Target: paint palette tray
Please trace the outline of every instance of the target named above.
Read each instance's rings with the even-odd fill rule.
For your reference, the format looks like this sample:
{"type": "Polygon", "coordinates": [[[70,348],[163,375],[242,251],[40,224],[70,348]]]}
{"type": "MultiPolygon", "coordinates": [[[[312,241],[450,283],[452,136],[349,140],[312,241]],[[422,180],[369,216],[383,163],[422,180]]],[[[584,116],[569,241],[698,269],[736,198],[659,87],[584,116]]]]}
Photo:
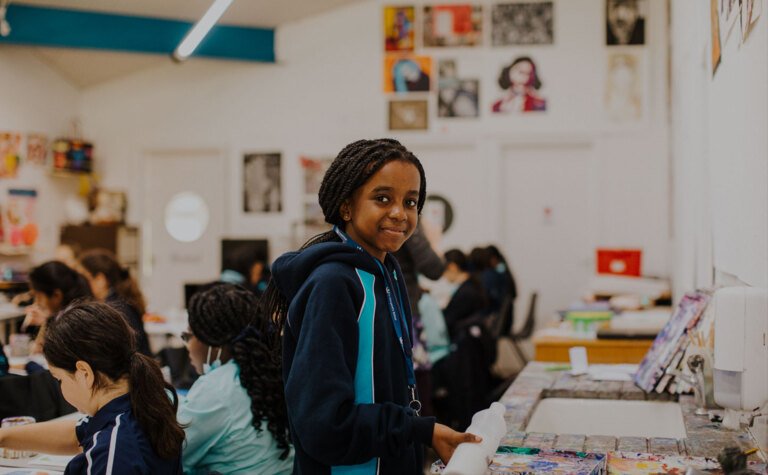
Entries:
{"type": "MultiPolygon", "coordinates": [[[[563,475],[602,475],[605,471],[605,455],[593,453],[523,447],[500,446],[487,470],[486,475],[507,474],[514,474],[518,475],[529,474],[549,473],[563,475]]],[[[430,473],[435,474],[440,474],[444,468],[442,461],[436,461],[432,466],[430,473]]]]}

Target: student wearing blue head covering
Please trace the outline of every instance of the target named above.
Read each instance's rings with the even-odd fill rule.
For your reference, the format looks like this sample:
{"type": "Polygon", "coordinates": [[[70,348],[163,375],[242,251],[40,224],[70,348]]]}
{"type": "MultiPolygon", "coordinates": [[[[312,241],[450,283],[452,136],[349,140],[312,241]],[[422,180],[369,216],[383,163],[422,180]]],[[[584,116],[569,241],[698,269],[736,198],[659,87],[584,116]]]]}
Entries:
{"type": "Polygon", "coordinates": [[[283,394],[280,361],[272,356],[272,347],[279,342],[279,335],[269,329],[269,324],[263,319],[258,318],[256,296],[242,287],[220,283],[194,295],[190,300],[188,309],[190,330],[182,335],[189,351],[191,363],[201,375],[179,407],[178,420],[185,425],[186,441],[183,453],[183,467],[187,474],[207,474],[213,472],[232,474],[290,474],[293,467],[293,455],[288,436],[288,422],[283,394]]]}

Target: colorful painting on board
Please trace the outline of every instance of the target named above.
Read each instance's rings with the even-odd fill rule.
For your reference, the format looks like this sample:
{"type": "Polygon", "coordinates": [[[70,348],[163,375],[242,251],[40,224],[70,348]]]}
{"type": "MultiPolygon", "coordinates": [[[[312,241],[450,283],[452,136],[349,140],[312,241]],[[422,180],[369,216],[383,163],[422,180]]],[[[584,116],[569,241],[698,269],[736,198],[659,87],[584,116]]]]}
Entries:
{"type": "Polygon", "coordinates": [[[426,100],[394,100],[389,102],[389,130],[428,130],[428,106],[426,100]]]}
{"type": "Polygon", "coordinates": [[[48,140],[46,135],[31,133],[27,135],[27,155],[24,162],[40,166],[45,165],[48,152],[48,140]]]}
{"type": "Polygon", "coordinates": [[[384,92],[395,92],[399,93],[418,92],[425,92],[431,89],[432,58],[428,56],[389,54],[384,59],[384,92]]]}
{"type": "Polygon", "coordinates": [[[642,93],[642,56],[635,52],[628,51],[624,52],[609,52],[608,57],[606,93],[605,99],[606,115],[612,122],[624,122],[635,121],[641,118],[643,102],[642,93]]]}
{"type": "MultiPolygon", "coordinates": [[[[641,453],[619,452],[609,452],[607,460],[607,475],[644,475],[661,474],[680,475],[684,474],[690,469],[711,474],[723,474],[722,468],[717,460],[711,458],[676,455],[664,455],[641,453]]],[[[746,470],[753,473],[764,473],[766,463],[749,461],[746,470]]]]}
{"type": "Polygon", "coordinates": [[[720,23],[719,19],[718,0],[711,0],[711,65],[713,78],[721,61],[720,23]]]}
{"type": "Polygon", "coordinates": [[[527,56],[516,57],[511,63],[503,66],[499,73],[498,84],[502,91],[502,96],[492,104],[492,112],[503,114],[516,114],[545,111],[547,110],[547,101],[540,93],[543,84],[536,64],[532,58],[527,56]]]}
{"type": "Polygon", "coordinates": [[[655,389],[663,391],[665,387],[657,388],[657,385],[666,386],[670,381],[671,375],[666,374],[666,370],[678,356],[681,358],[689,342],[685,336],[698,322],[706,307],[711,297],[709,293],[699,292],[685,294],[678,305],[676,311],[656,338],[640,364],[634,380],[638,387],[647,392],[651,392],[655,389]]]}
{"type": "Polygon", "coordinates": [[[740,13],[739,17],[741,29],[741,39],[742,43],[745,42],[755,25],[762,11],[763,5],[763,0],[742,0],[739,2],[740,6],[740,13]]]}
{"type": "Polygon", "coordinates": [[[645,20],[647,17],[647,5],[646,0],[606,0],[606,44],[610,46],[619,45],[641,45],[645,44],[645,20]]]}
{"type": "Polygon", "coordinates": [[[440,47],[477,46],[482,43],[482,7],[478,5],[460,4],[440,5],[424,6],[424,13],[423,43],[425,47],[440,47]]]}
{"type": "Polygon", "coordinates": [[[8,195],[7,202],[3,210],[3,228],[4,240],[6,244],[15,247],[19,247],[32,246],[37,240],[39,232],[36,220],[35,210],[36,208],[37,194],[36,190],[30,189],[8,189],[8,195]]]}
{"type": "Polygon", "coordinates": [[[16,178],[20,161],[21,139],[21,134],[12,132],[0,132],[0,178],[16,178]]]}
{"type": "Polygon", "coordinates": [[[390,6],[384,8],[385,51],[413,51],[415,42],[415,10],[413,6],[390,6]]]}
{"type": "Polygon", "coordinates": [[[281,153],[253,153],[243,155],[243,177],[244,181],[243,196],[243,211],[247,213],[269,213],[282,211],[281,176],[281,153]]]}
{"type": "Polygon", "coordinates": [[[554,25],[553,2],[537,2],[535,3],[516,3],[498,4],[493,6],[491,15],[492,23],[491,37],[493,46],[523,45],[541,45],[554,43],[554,25]]]}
{"type": "Polygon", "coordinates": [[[589,475],[601,473],[605,462],[605,455],[601,454],[554,450],[545,450],[529,448],[506,447],[502,446],[498,450],[488,468],[487,474],[518,474],[541,473],[584,475],[589,475]]]}

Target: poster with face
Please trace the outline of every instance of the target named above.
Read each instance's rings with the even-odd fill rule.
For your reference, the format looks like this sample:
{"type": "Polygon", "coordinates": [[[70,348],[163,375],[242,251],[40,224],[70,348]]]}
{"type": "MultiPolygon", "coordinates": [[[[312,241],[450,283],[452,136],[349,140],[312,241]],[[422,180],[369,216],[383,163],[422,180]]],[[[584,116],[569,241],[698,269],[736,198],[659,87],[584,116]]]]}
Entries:
{"type": "Polygon", "coordinates": [[[415,10],[413,6],[396,7],[392,6],[384,8],[385,51],[413,51],[415,34],[414,30],[415,20],[415,10]]]}
{"type": "Polygon", "coordinates": [[[394,54],[388,55],[384,58],[384,92],[395,92],[399,93],[418,92],[425,92],[431,89],[432,58],[428,56],[410,55],[399,55],[394,54]]]}
{"type": "Polygon", "coordinates": [[[281,178],[281,153],[251,153],[243,156],[243,211],[247,213],[269,213],[282,211],[281,178]]]}
{"type": "Polygon", "coordinates": [[[535,3],[514,3],[494,5],[492,11],[492,46],[554,44],[553,21],[553,2],[537,2],[535,3]]]}
{"type": "Polygon", "coordinates": [[[501,68],[498,79],[498,84],[502,91],[501,97],[492,104],[492,112],[502,114],[514,114],[547,111],[547,100],[539,93],[543,85],[535,62],[531,57],[521,56],[516,58],[510,63],[501,68]]]}
{"type": "Polygon", "coordinates": [[[424,21],[423,38],[425,47],[440,47],[479,46],[482,41],[482,7],[478,5],[436,5],[424,7],[424,21]]]}
{"type": "Polygon", "coordinates": [[[48,140],[46,135],[31,133],[27,135],[27,150],[26,163],[29,163],[37,165],[42,165],[46,164],[48,140]]]}
{"type": "Polygon", "coordinates": [[[641,45],[645,44],[645,19],[647,16],[647,5],[646,0],[606,0],[606,45],[641,45]]]}
{"type": "Polygon", "coordinates": [[[389,130],[428,130],[428,106],[426,100],[393,100],[389,102],[389,130]]]}
{"type": "Polygon", "coordinates": [[[642,116],[642,107],[643,103],[642,90],[641,55],[634,52],[610,52],[608,58],[605,104],[607,117],[614,122],[625,122],[639,120],[642,116]]]}

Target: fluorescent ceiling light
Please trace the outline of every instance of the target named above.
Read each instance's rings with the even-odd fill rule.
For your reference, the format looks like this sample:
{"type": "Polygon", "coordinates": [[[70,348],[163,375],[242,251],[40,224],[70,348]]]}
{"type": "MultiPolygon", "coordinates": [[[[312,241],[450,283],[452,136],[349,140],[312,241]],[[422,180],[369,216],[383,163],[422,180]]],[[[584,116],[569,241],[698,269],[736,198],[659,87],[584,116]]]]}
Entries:
{"type": "Polygon", "coordinates": [[[182,61],[189,57],[230,5],[233,0],[215,0],[208,10],[187,35],[182,42],[173,53],[173,57],[178,61],[182,61]]]}

